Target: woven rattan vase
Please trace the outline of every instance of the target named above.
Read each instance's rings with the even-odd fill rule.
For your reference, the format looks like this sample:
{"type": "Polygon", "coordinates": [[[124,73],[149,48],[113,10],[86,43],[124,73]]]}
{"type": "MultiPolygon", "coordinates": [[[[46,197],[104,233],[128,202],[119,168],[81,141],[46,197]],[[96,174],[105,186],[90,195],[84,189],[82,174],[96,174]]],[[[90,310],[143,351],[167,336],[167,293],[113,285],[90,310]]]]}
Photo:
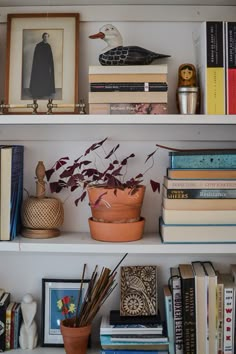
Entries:
{"type": "Polygon", "coordinates": [[[43,162],[39,160],[36,170],[37,181],[36,182],[36,197],[29,197],[23,202],[22,211],[22,222],[23,228],[21,233],[23,237],[36,238],[49,238],[59,236],[60,232],[59,227],[63,224],[64,218],[64,213],[63,206],[60,200],[56,198],[50,198],[45,196],[45,184],[44,180],[45,174],[45,170],[43,162]]]}

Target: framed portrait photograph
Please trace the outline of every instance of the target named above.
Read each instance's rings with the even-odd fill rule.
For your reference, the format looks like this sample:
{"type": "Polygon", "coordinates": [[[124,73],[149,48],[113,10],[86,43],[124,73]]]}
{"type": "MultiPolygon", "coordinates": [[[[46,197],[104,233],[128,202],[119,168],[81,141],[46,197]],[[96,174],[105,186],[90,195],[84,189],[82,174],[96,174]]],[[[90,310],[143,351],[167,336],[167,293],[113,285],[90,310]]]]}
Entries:
{"type": "Polygon", "coordinates": [[[59,279],[49,279],[43,278],[42,281],[42,328],[41,335],[42,333],[42,346],[48,347],[63,346],[63,339],[60,330],[60,321],[66,318],[71,318],[75,316],[75,312],[77,307],[80,291],[82,291],[80,304],[82,303],[88,288],[89,280],[87,279],[83,280],[81,289],[81,280],[73,279],[67,279],[63,280],[59,279]]]}
{"type": "MultiPolygon", "coordinates": [[[[78,74],[79,40],[79,13],[53,14],[9,14],[7,21],[7,50],[6,71],[5,94],[5,100],[7,104],[17,105],[22,107],[28,104],[32,104],[33,100],[37,100],[39,113],[47,113],[47,108],[48,100],[52,99],[53,103],[63,106],[55,110],[56,113],[75,113],[76,109],[72,106],[78,102],[78,74]]],[[[31,108],[23,109],[9,109],[10,113],[32,112],[31,108]]]]}

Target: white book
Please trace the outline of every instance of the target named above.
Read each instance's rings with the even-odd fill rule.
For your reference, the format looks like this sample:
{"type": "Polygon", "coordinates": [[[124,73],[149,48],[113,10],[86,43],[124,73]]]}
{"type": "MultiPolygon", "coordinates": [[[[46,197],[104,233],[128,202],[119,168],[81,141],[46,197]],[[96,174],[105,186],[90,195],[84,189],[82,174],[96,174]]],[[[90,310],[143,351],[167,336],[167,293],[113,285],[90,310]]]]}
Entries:
{"type": "Polygon", "coordinates": [[[199,262],[192,262],[193,272],[194,270],[195,284],[195,301],[196,323],[196,338],[197,354],[209,354],[209,337],[208,332],[209,334],[208,319],[208,293],[209,279],[205,272],[203,265],[199,262]]]}
{"type": "Polygon", "coordinates": [[[214,268],[211,262],[202,262],[203,266],[208,277],[208,299],[207,308],[209,328],[209,353],[212,354],[218,354],[217,348],[218,338],[218,326],[217,321],[218,317],[217,310],[217,276],[214,268]]]}
{"type": "Polygon", "coordinates": [[[109,320],[109,315],[104,315],[101,322],[100,329],[100,335],[112,335],[125,334],[129,335],[142,334],[154,334],[158,335],[162,334],[163,330],[163,326],[159,324],[145,325],[147,324],[128,324],[110,325],[109,320]]]}
{"type": "Polygon", "coordinates": [[[165,74],[168,72],[168,68],[167,64],[157,64],[155,65],[135,65],[115,66],[104,66],[100,65],[98,66],[89,66],[89,75],[92,74],[165,74]]]}
{"type": "Polygon", "coordinates": [[[164,180],[163,183],[166,188],[171,189],[208,189],[206,188],[213,189],[236,189],[236,180],[232,180],[226,179],[222,180],[210,179],[206,180],[196,179],[170,179],[166,176],[164,176],[164,180]]]}
{"type": "Polygon", "coordinates": [[[169,287],[166,285],[165,284],[163,288],[164,292],[164,295],[165,311],[166,316],[167,330],[169,342],[169,354],[173,354],[175,353],[174,342],[174,324],[173,311],[173,307],[172,296],[169,287]]]}
{"type": "Polygon", "coordinates": [[[165,224],[235,224],[236,220],[236,210],[187,210],[189,209],[184,210],[166,209],[162,206],[162,217],[165,224]]]}

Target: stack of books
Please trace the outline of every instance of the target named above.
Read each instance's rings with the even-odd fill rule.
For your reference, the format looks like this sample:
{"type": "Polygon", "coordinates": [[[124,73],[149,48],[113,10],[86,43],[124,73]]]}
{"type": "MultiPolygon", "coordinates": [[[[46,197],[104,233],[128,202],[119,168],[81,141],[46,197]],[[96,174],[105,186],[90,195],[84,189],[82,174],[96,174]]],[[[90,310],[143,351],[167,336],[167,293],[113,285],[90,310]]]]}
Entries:
{"type": "Polygon", "coordinates": [[[20,328],[22,320],[21,307],[20,303],[11,301],[11,294],[8,292],[6,292],[2,289],[0,289],[0,322],[1,326],[0,337],[0,352],[4,352],[6,350],[19,348],[19,336],[20,328]]]}
{"type": "Polygon", "coordinates": [[[117,66],[89,66],[89,79],[90,89],[88,101],[89,101],[89,114],[167,114],[168,89],[167,80],[168,68],[166,64],[161,65],[117,66]]]}
{"type": "Polygon", "coordinates": [[[218,353],[234,353],[234,348],[235,328],[234,324],[235,320],[235,285],[236,265],[231,265],[231,272],[222,274],[216,271],[212,263],[208,261],[202,262],[196,261],[189,264],[179,264],[179,266],[170,268],[170,278],[169,283],[170,287],[164,285],[164,297],[166,306],[167,328],[170,334],[169,340],[170,353],[180,354],[187,353],[207,354],[218,353]]]}
{"type": "Polygon", "coordinates": [[[170,158],[170,168],[167,169],[167,176],[164,177],[163,193],[162,216],[160,219],[160,232],[163,242],[170,243],[227,243],[236,242],[236,149],[222,150],[190,150],[186,151],[169,152],[170,158]]]}
{"type": "Polygon", "coordinates": [[[121,354],[130,354],[134,353],[139,354],[143,353],[148,354],[154,350],[159,353],[167,354],[169,345],[168,338],[165,332],[165,327],[159,315],[155,316],[120,316],[120,311],[111,311],[109,316],[103,316],[102,319],[100,329],[100,339],[102,350],[102,354],[113,354],[117,351],[121,354]]]}
{"type": "Polygon", "coordinates": [[[14,239],[20,230],[20,217],[21,207],[23,196],[23,168],[24,146],[20,145],[1,145],[0,148],[0,241],[10,241],[14,239]]]}

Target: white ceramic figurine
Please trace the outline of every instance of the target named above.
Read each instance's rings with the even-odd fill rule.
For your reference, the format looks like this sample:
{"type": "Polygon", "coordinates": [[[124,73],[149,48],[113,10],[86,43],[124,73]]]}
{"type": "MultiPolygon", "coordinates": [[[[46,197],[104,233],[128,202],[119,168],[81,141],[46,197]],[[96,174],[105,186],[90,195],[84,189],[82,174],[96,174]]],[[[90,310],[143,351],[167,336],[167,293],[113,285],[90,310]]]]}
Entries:
{"type": "Polygon", "coordinates": [[[34,319],[36,314],[37,307],[37,303],[33,299],[32,295],[30,294],[26,294],[23,298],[21,303],[21,307],[23,320],[20,330],[20,335],[19,339],[20,347],[25,350],[26,349],[34,349],[37,345],[38,338],[37,327],[36,323],[34,319]]]}

